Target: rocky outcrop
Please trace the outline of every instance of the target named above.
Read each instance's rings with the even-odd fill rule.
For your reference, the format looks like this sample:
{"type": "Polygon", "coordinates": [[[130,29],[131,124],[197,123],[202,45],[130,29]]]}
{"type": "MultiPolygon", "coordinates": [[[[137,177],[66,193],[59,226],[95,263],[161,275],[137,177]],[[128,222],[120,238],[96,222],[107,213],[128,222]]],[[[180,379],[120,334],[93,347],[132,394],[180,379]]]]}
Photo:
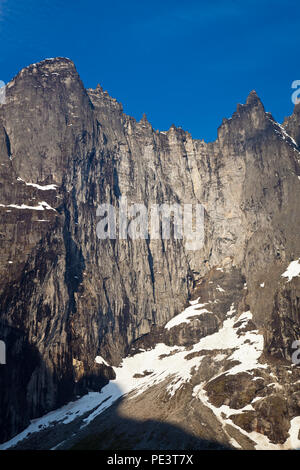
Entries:
{"type": "MultiPolygon", "coordinates": [[[[300,236],[298,231],[300,186],[297,110],[283,128],[267,113],[255,92],[251,92],[245,105],[239,105],[231,119],[222,121],[216,142],[210,143],[192,139],[189,133],[172,126],[166,133],[154,130],[145,115],[139,122],[123,113],[122,106],[99,87],[85,90],[73,63],[68,59],[56,58],[32,65],[21,71],[6,87],[6,104],[0,106],[0,280],[1,339],[11,327],[22,333],[24,348],[30,347],[38,358],[23,377],[14,394],[3,393],[6,385],[1,386],[0,408],[5,410],[6,429],[0,436],[2,442],[26,426],[30,418],[36,417],[89,390],[99,390],[114,374],[112,367],[94,362],[98,354],[114,366],[142,340],[148,342],[149,333],[159,336],[163,325],[182,310],[201,280],[201,296],[211,300],[210,278],[212,270],[227,268],[237,275],[236,289],[231,286],[229,303],[213,312],[215,316],[199,317],[193,329],[181,327],[168,334],[167,344],[189,345],[200,335],[204,336],[218,331],[233,300],[240,313],[250,308],[255,324],[265,336],[265,354],[290,362],[292,341],[300,337],[299,302],[299,280],[296,276],[289,282],[281,276],[291,261],[300,258],[300,236]],[[201,203],[205,209],[205,242],[200,250],[188,250],[184,239],[98,240],[96,232],[98,204],[109,203],[117,207],[121,196],[127,196],[128,204],[201,203]],[[26,412],[16,412],[16,401],[25,403],[26,412]]],[[[24,360],[23,349],[13,341],[11,348],[15,363],[21,368],[24,360]]],[[[13,383],[15,373],[0,365],[0,384],[13,383]]]]}
{"type": "Polygon", "coordinates": [[[293,114],[285,119],[283,125],[284,128],[289,135],[293,137],[293,138],[299,147],[300,143],[300,133],[299,129],[300,119],[300,104],[296,104],[294,110],[293,114]]]}
{"type": "Polygon", "coordinates": [[[299,367],[277,359],[267,360],[263,352],[263,337],[253,320],[251,312],[237,313],[240,307],[242,312],[243,280],[239,270],[228,267],[212,270],[199,282],[188,307],[163,327],[156,327],[148,334],[134,342],[120,367],[115,368],[116,377],[95,396],[85,397],[37,421],[15,440],[7,444],[17,449],[129,449],[252,449],[289,449],[297,447],[299,427],[300,402],[299,367]],[[209,325],[217,320],[217,324],[212,330],[202,331],[202,320],[209,325]]]}

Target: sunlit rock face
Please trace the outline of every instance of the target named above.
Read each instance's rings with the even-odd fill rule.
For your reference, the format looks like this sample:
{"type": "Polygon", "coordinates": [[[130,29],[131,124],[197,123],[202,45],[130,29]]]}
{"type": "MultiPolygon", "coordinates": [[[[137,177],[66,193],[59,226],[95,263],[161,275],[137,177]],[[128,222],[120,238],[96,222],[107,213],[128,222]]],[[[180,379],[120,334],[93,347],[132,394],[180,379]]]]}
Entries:
{"type": "MultiPolygon", "coordinates": [[[[5,441],[25,427],[31,419],[42,415],[91,390],[98,390],[117,375],[115,368],[127,354],[135,354],[141,341],[150,348],[161,342],[170,347],[192,348],[199,340],[221,332],[233,304],[237,323],[241,315],[251,312],[247,327],[258,332],[262,342],[261,354],[269,368],[274,362],[278,368],[291,365],[292,342],[300,337],[300,276],[282,277],[291,263],[300,258],[300,237],[298,226],[300,218],[299,109],[281,126],[267,113],[255,92],[251,92],[245,104],[239,105],[231,119],[222,121],[216,141],[211,143],[193,139],[189,133],[173,126],[167,131],[154,130],[145,115],[139,122],[123,113],[122,106],[99,86],[95,90],[85,89],[73,63],[69,59],[55,58],[24,68],[6,87],[6,103],[0,106],[0,338],[7,341],[8,364],[0,367],[0,416],[1,420],[0,439],[5,441]],[[204,245],[196,250],[190,250],[183,239],[126,239],[100,240],[97,236],[97,205],[106,202],[117,208],[121,197],[126,197],[128,203],[157,204],[201,204],[205,208],[204,245]],[[187,307],[189,300],[199,298],[204,310],[191,323],[181,322],[171,328],[163,328],[187,307]],[[104,357],[104,362],[95,362],[97,356],[104,357]]],[[[247,419],[236,416],[232,422],[249,432],[261,432],[274,442],[286,442],[290,421],[299,413],[299,403],[296,398],[287,402],[285,394],[281,392],[278,408],[285,420],[273,416],[257,403],[254,420],[252,410],[247,409],[247,419]]],[[[235,382],[227,385],[219,381],[208,383],[214,376],[196,362],[195,371],[184,383],[194,380],[194,385],[182,399],[186,406],[192,396],[203,404],[207,398],[215,409],[223,405],[233,409],[238,405],[235,397],[219,396],[218,390],[236,388],[235,382]],[[207,382],[200,391],[201,373],[207,382]]],[[[249,388],[249,394],[242,403],[245,407],[256,389],[248,384],[245,370],[240,370],[241,388],[249,388]]],[[[284,387],[293,387],[297,376],[293,373],[284,376],[284,387]]],[[[228,366],[228,353],[219,364],[222,370],[228,366]]],[[[231,443],[225,432],[219,440],[227,445],[231,443]]],[[[211,435],[201,431],[203,439],[212,439],[211,435]]],[[[234,324],[225,323],[234,332],[234,324]]],[[[219,365],[212,368],[217,375],[219,365]]],[[[263,378],[268,383],[268,371],[263,378]]]]}

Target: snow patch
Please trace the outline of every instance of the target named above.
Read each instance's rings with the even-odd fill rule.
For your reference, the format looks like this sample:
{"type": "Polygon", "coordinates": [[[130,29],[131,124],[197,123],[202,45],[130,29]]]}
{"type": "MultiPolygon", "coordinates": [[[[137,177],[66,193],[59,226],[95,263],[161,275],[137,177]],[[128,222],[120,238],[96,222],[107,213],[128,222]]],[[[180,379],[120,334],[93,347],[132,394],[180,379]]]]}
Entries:
{"type": "Polygon", "coordinates": [[[208,309],[203,308],[207,303],[202,304],[198,303],[199,301],[199,297],[197,300],[191,301],[190,302],[191,306],[185,309],[183,312],[176,316],[168,322],[165,326],[165,328],[169,330],[169,329],[174,328],[173,327],[183,323],[190,323],[190,319],[194,316],[197,316],[202,314],[203,313],[212,313],[207,310],[208,309]]]}
{"type": "Polygon", "coordinates": [[[105,365],[109,367],[109,365],[101,356],[97,356],[95,359],[95,361],[96,363],[105,365]]]}
{"type": "Polygon", "coordinates": [[[50,206],[47,202],[43,201],[38,203],[38,206],[28,206],[24,204],[21,205],[11,204],[8,205],[0,204],[0,207],[10,207],[18,209],[40,210],[54,210],[55,212],[55,209],[50,206]]]}
{"type": "Polygon", "coordinates": [[[274,125],[275,129],[274,129],[277,134],[280,135],[281,138],[289,143],[291,142],[292,143],[294,147],[298,147],[297,143],[296,142],[286,131],[284,127],[274,120],[274,122],[269,116],[268,118],[272,123],[274,125]]]}
{"type": "Polygon", "coordinates": [[[290,436],[288,440],[287,441],[288,448],[295,449],[293,450],[300,449],[300,416],[299,416],[292,419],[290,425],[289,436],[290,436]]]}
{"type": "Polygon", "coordinates": [[[287,269],[281,276],[284,277],[288,277],[288,281],[286,282],[290,282],[294,277],[296,277],[300,275],[300,257],[299,259],[290,263],[287,269]]]}
{"type": "Polygon", "coordinates": [[[220,292],[225,292],[225,290],[218,285],[216,288],[216,290],[218,290],[220,292]]]}
{"type": "Polygon", "coordinates": [[[25,182],[22,178],[18,177],[17,180],[20,181],[24,182],[27,186],[31,186],[36,188],[40,190],[56,190],[57,186],[58,185],[52,184],[43,186],[35,183],[31,183],[25,182]]]}
{"type": "MultiPolygon", "coordinates": [[[[187,351],[185,347],[175,346],[170,346],[160,343],[150,350],[141,350],[133,356],[124,358],[119,367],[113,367],[117,378],[111,381],[99,392],[91,392],[87,395],[56,410],[49,413],[43,417],[32,421],[29,427],[9,441],[1,445],[0,449],[6,449],[13,446],[31,433],[37,432],[50,426],[54,426],[58,423],[69,423],[86,413],[91,412],[83,421],[83,428],[125,394],[129,399],[137,396],[157,384],[167,380],[166,389],[171,398],[185,383],[190,381],[193,375],[193,370],[199,368],[205,353],[193,357],[193,353],[208,350],[219,350],[214,360],[219,361],[229,356],[226,350],[234,350],[229,359],[240,361],[233,368],[225,372],[225,374],[233,374],[243,371],[249,371],[267,366],[257,363],[263,348],[263,336],[259,334],[257,330],[247,332],[241,335],[237,334],[238,328],[233,325],[238,321],[248,322],[252,317],[251,312],[245,312],[238,318],[232,315],[235,311],[233,303],[229,311],[230,317],[225,320],[223,326],[218,332],[200,339],[200,341],[187,351]],[[153,371],[152,376],[144,375],[144,371],[153,371]]],[[[219,408],[214,407],[209,401],[203,388],[204,382],[194,387],[193,395],[198,397],[203,403],[211,409],[223,425],[229,423],[233,426],[233,422],[220,413],[231,414],[253,409],[251,403],[241,410],[233,410],[225,405],[219,408]]],[[[196,309],[204,306],[197,300],[190,302],[191,306],[167,324],[171,329],[173,321],[177,324],[189,322],[189,316],[198,315],[202,311],[196,309]]],[[[259,448],[269,448],[265,437],[261,435],[250,435],[236,426],[239,431],[252,438],[259,448]]],[[[100,356],[96,356],[95,361],[99,363],[108,363],[100,356]]],[[[297,421],[294,422],[291,434],[295,438],[297,421]]],[[[228,436],[234,448],[239,446],[232,437],[228,436]]]]}

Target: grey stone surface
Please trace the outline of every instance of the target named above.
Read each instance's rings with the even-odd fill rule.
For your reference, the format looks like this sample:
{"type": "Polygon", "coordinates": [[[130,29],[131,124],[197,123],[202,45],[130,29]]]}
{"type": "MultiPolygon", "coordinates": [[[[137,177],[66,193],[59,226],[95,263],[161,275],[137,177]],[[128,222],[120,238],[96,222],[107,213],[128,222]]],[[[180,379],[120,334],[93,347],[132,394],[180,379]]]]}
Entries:
{"type": "MultiPolygon", "coordinates": [[[[161,326],[184,308],[199,279],[204,279],[214,267],[224,267],[239,272],[240,281],[247,282],[247,290],[233,290],[240,312],[246,305],[253,314],[255,323],[265,336],[265,354],[290,361],[292,341],[300,336],[299,300],[300,286],[298,277],[288,283],[281,276],[290,262],[300,257],[300,235],[298,227],[300,216],[299,149],[284,129],[299,143],[298,107],[281,128],[265,110],[255,92],[251,92],[245,105],[239,105],[231,119],[222,121],[216,141],[211,143],[193,139],[189,133],[173,126],[166,132],[155,131],[145,116],[139,122],[123,113],[122,105],[100,88],[85,90],[73,63],[69,59],[57,58],[26,67],[6,86],[7,103],[0,106],[0,301],[1,322],[0,336],[6,336],[9,329],[16,329],[23,339],[20,343],[12,334],[8,352],[12,367],[0,372],[0,416],[6,426],[0,430],[0,439],[4,441],[25,427],[29,420],[59,406],[77,395],[93,389],[98,390],[114,373],[111,368],[94,363],[95,356],[102,355],[111,365],[117,365],[136,339],[161,326]],[[201,203],[205,208],[205,242],[202,250],[186,250],[185,240],[98,240],[96,233],[96,207],[103,202],[116,206],[121,195],[127,197],[128,202],[153,203],[201,203]],[[10,205],[36,206],[43,200],[51,207],[42,211],[15,208],[10,205]],[[20,375],[21,381],[13,394],[7,392],[7,383],[14,384],[14,375],[20,375]],[[57,189],[45,191],[25,183],[56,184],[57,189]],[[27,360],[27,345],[37,361],[27,360]],[[30,362],[28,371],[24,371],[24,362],[30,362]]],[[[203,327],[203,332],[212,331],[222,323],[222,312],[216,312],[216,321],[203,327]]]]}

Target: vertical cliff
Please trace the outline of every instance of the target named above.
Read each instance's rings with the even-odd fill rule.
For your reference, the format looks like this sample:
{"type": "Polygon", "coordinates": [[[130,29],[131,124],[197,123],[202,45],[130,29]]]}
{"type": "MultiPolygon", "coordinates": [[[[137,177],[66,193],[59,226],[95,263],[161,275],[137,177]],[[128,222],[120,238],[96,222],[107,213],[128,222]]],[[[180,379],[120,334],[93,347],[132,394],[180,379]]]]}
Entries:
{"type": "MultiPolygon", "coordinates": [[[[123,113],[122,105],[100,88],[85,90],[73,63],[66,58],[55,58],[25,68],[6,86],[7,103],[0,106],[0,313],[0,337],[7,341],[9,367],[0,369],[0,416],[6,426],[0,430],[0,439],[4,441],[24,427],[32,419],[89,390],[97,390],[115,376],[112,367],[94,362],[97,355],[103,356],[110,365],[118,365],[136,340],[162,326],[183,309],[199,281],[215,268],[239,273],[239,283],[247,283],[247,288],[235,294],[236,309],[240,314],[249,307],[256,325],[265,337],[265,355],[290,361],[292,341],[300,336],[299,304],[300,284],[296,277],[289,283],[281,276],[291,261],[300,258],[300,236],[296,226],[300,217],[299,125],[297,112],[282,127],[267,113],[255,92],[251,92],[245,104],[239,105],[231,119],[222,121],[216,141],[211,143],[193,139],[190,134],[173,126],[165,132],[154,130],[145,115],[139,122],[123,113]],[[139,240],[98,240],[96,232],[98,204],[109,203],[116,207],[121,196],[126,196],[129,203],[157,204],[168,203],[201,203],[205,209],[205,242],[200,250],[188,250],[184,240],[143,239],[139,240]]],[[[221,328],[224,317],[221,311],[211,331],[221,328]]]]}

